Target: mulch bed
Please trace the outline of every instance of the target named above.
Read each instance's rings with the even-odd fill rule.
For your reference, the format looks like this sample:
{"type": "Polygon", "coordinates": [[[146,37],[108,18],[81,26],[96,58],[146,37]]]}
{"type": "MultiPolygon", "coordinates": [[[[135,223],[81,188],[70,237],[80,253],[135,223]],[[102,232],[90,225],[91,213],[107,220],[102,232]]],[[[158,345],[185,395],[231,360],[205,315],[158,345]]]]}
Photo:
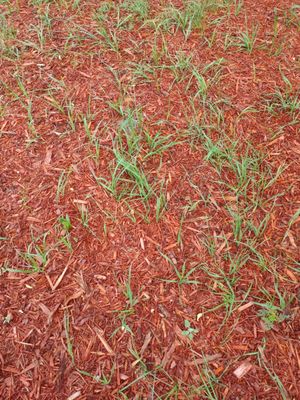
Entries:
{"type": "MultiPolygon", "coordinates": [[[[281,290],[294,298],[286,311],[291,317],[269,330],[264,329],[254,303],[264,287],[274,296],[275,276],[249,259],[239,272],[239,280],[235,287],[236,300],[240,302],[251,285],[251,291],[245,306],[237,307],[224,323],[226,312],[224,306],[209,314],[203,312],[218,305],[221,299],[215,279],[199,267],[191,276],[198,284],[176,284],[174,268],[162,253],[179,269],[186,263],[188,268],[206,264],[214,270],[212,256],[202,242],[208,234],[213,238],[219,267],[227,272],[229,263],[221,257],[226,246],[220,236],[231,238],[232,222],[224,207],[224,197],[217,182],[218,174],[205,157],[204,149],[199,142],[193,146],[183,141],[163,154],[144,162],[144,170],[155,180],[164,179],[168,202],[168,208],[157,222],[155,215],[155,201],[151,199],[147,220],[142,202],[136,200],[130,210],[125,200],[118,201],[94,180],[94,176],[110,177],[112,134],[120,123],[120,115],[107,104],[120,99],[120,89],[108,65],[116,72],[123,86],[129,88],[124,102],[129,105],[138,104],[143,111],[144,123],[151,134],[157,130],[157,121],[170,119],[160,127],[163,133],[175,137],[188,126],[185,109],[190,94],[185,89],[186,81],[173,83],[173,74],[167,70],[160,70],[146,82],[134,78],[127,62],[148,62],[151,58],[154,32],[148,25],[120,36],[120,53],[96,45],[87,37],[83,40],[68,35],[79,25],[92,31],[95,25],[92,15],[101,2],[81,1],[80,13],[70,7],[62,10],[53,2],[49,4],[53,34],[47,37],[42,49],[36,49],[23,42],[37,42],[36,32],[31,28],[39,23],[38,7],[27,1],[15,2],[13,11],[2,1],[0,11],[17,30],[17,39],[12,39],[10,45],[20,48],[20,58],[0,57],[0,117],[0,238],[0,256],[2,272],[0,276],[0,399],[111,399],[208,398],[207,393],[188,395],[190,386],[200,386],[210,381],[202,371],[209,369],[219,381],[211,398],[230,399],[299,399],[300,362],[299,275],[290,260],[300,261],[300,219],[296,219],[285,235],[291,219],[300,206],[300,146],[299,119],[293,125],[287,112],[270,114],[265,109],[238,117],[241,111],[250,106],[260,107],[264,95],[284,86],[280,69],[296,89],[300,83],[300,51],[299,26],[283,23],[284,12],[294,5],[292,1],[264,1],[260,3],[244,0],[248,27],[258,23],[257,47],[250,54],[234,49],[224,50],[224,34],[233,35],[245,26],[244,13],[226,18],[216,26],[207,23],[224,14],[221,9],[208,17],[204,34],[194,31],[186,42],[181,31],[165,33],[168,50],[173,55],[180,48],[194,54],[194,63],[204,65],[223,56],[226,60],[219,84],[212,88],[211,97],[230,99],[230,106],[223,108],[227,130],[234,126],[245,146],[249,142],[267,154],[266,161],[272,170],[285,165],[283,173],[269,191],[268,196],[282,194],[270,217],[260,250],[268,262],[274,262],[281,290]],[[77,120],[73,132],[67,112],[59,112],[49,96],[49,89],[60,104],[73,103],[77,113],[87,112],[89,101],[94,120],[89,127],[94,130],[99,123],[100,157],[96,162],[91,156],[91,146],[81,121],[77,120]],[[34,251],[32,242],[49,250],[44,272],[29,274],[9,270],[25,270],[27,263],[23,255],[34,251]],[[275,6],[280,17],[276,41],[284,43],[282,52],[276,56],[259,47],[272,39],[275,6]],[[57,220],[67,214],[71,220],[71,252],[59,241],[66,233],[57,220]],[[183,207],[199,199],[199,192],[213,200],[208,204],[200,203],[188,213],[181,227],[183,207]],[[28,124],[28,100],[17,84],[20,76],[31,99],[34,128],[28,124]],[[186,319],[197,331],[191,340],[182,333],[186,319]],[[131,290],[137,300],[133,308],[124,291],[130,275],[131,290]],[[202,37],[209,37],[218,26],[215,44],[210,48],[202,37]],[[67,179],[64,191],[58,195],[57,186],[61,176],[67,179]],[[179,394],[163,397],[177,385],[179,394]],[[274,383],[274,376],[278,377],[284,388],[274,383]],[[82,223],[83,214],[88,216],[88,226],[82,223]],[[182,230],[182,241],[178,241],[178,230],[182,230]],[[9,87],[22,99],[17,101],[9,87]],[[192,189],[190,182],[198,186],[198,192],[192,189]],[[281,134],[272,137],[282,127],[281,134]],[[31,140],[36,132],[38,140],[31,140]],[[66,51],[68,41],[73,41],[66,51]]],[[[159,1],[150,1],[150,15],[155,16],[165,5],[159,1]]]]}

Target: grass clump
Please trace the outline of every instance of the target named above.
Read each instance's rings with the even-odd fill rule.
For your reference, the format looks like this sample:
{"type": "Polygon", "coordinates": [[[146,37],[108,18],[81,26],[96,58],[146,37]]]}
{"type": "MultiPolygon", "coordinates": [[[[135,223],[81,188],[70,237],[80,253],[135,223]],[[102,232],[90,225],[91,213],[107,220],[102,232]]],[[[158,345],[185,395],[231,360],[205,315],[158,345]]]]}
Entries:
{"type": "Polygon", "coordinates": [[[164,27],[162,28],[168,30],[172,27],[175,27],[175,29],[180,29],[183,33],[186,40],[188,39],[193,30],[200,30],[203,26],[203,22],[206,16],[207,12],[218,8],[223,5],[223,1],[213,0],[205,0],[200,2],[195,0],[187,0],[182,8],[177,8],[172,4],[167,7],[162,14],[161,17],[159,26],[164,27]]]}

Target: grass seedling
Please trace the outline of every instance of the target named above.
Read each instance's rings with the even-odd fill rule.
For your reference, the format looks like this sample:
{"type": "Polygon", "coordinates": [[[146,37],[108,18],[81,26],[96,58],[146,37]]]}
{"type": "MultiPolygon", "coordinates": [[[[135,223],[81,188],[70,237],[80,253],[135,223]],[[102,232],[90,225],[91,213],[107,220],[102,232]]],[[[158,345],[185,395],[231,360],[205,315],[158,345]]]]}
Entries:
{"type": "Polygon", "coordinates": [[[204,239],[201,239],[200,241],[204,246],[207,250],[207,251],[210,256],[210,257],[214,257],[216,253],[217,250],[216,243],[213,236],[211,235],[205,235],[204,239]]]}
{"type": "Polygon", "coordinates": [[[154,37],[154,38],[151,55],[152,59],[152,61],[157,69],[160,69],[163,63],[163,59],[168,53],[168,49],[167,42],[163,34],[161,32],[160,37],[157,32],[154,37]]]}
{"type": "Polygon", "coordinates": [[[73,365],[75,365],[75,359],[73,349],[73,342],[70,333],[70,318],[68,310],[65,310],[64,317],[64,323],[65,335],[66,341],[67,351],[71,359],[73,365]]]}
{"type": "Polygon", "coordinates": [[[105,46],[109,49],[117,53],[119,53],[119,40],[116,32],[110,28],[103,25],[97,29],[97,32],[101,37],[104,41],[105,46]]]}
{"type": "Polygon", "coordinates": [[[134,193],[136,187],[142,199],[147,200],[153,192],[152,188],[149,183],[145,174],[137,164],[136,160],[132,158],[128,160],[122,154],[115,150],[114,154],[116,158],[118,168],[121,168],[121,175],[127,173],[132,180],[134,184],[133,190],[132,190],[131,194],[135,194],[134,193]]]}
{"type": "Polygon", "coordinates": [[[165,283],[171,284],[173,283],[178,285],[178,288],[181,293],[181,286],[184,285],[198,285],[200,281],[193,279],[191,279],[191,276],[198,270],[198,266],[192,268],[188,270],[185,262],[182,264],[181,269],[177,268],[176,264],[166,255],[160,252],[161,256],[167,260],[172,266],[174,270],[176,277],[173,279],[162,279],[162,281],[167,282],[165,283]]]}
{"type": "Polygon", "coordinates": [[[172,282],[176,283],[180,286],[184,284],[199,284],[199,282],[198,280],[190,279],[190,277],[197,269],[197,267],[194,267],[187,271],[186,264],[187,263],[183,263],[183,264],[180,271],[176,266],[177,265],[173,265],[175,273],[176,273],[177,279],[167,281],[168,283],[172,283],[172,282]]]}
{"type": "Polygon", "coordinates": [[[188,75],[191,70],[192,66],[192,62],[193,56],[192,54],[189,54],[181,50],[182,51],[177,51],[174,56],[169,55],[168,57],[171,64],[166,66],[169,70],[171,70],[174,75],[174,83],[178,83],[184,80],[188,75]]]}
{"type": "Polygon", "coordinates": [[[70,168],[68,171],[64,170],[61,173],[59,177],[57,187],[55,201],[58,202],[59,202],[60,198],[63,197],[64,197],[65,191],[69,176],[72,170],[70,168]]]}
{"type": "Polygon", "coordinates": [[[120,122],[118,135],[115,144],[116,147],[120,152],[127,153],[131,156],[139,157],[140,149],[140,145],[141,137],[143,133],[143,121],[142,112],[137,109],[132,110],[128,108],[128,109],[123,110],[123,107],[121,110],[123,118],[121,122],[120,122]]]}
{"type": "MultiPolygon", "coordinates": [[[[209,400],[218,400],[219,398],[215,387],[219,384],[219,380],[218,378],[210,368],[207,362],[206,361],[201,371],[197,363],[195,363],[196,368],[198,372],[202,385],[197,387],[194,391],[196,395],[201,396],[201,398],[209,400]]],[[[205,362],[205,356],[203,356],[204,360],[205,362]]]]}
{"type": "Polygon", "coordinates": [[[99,128],[99,124],[92,133],[91,128],[91,119],[93,119],[87,116],[83,116],[82,119],[85,133],[92,147],[93,151],[91,155],[94,160],[98,165],[100,154],[100,147],[101,149],[100,141],[97,137],[97,133],[99,128]]]}
{"type": "Polygon", "coordinates": [[[292,114],[293,120],[298,121],[298,115],[300,112],[300,90],[293,90],[293,86],[291,82],[288,78],[283,72],[280,67],[280,71],[284,84],[284,88],[277,87],[274,94],[267,94],[267,110],[272,113],[277,111],[282,112],[288,112],[292,114]]]}
{"type": "Polygon", "coordinates": [[[251,32],[247,27],[245,31],[244,32],[240,32],[238,36],[237,37],[237,41],[235,42],[235,46],[236,46],[248,52],[248,53],[252,53],[254,47],[257,40],[258,26],[252,26],[251,32]]]}
{"type": "Polygon", "coordinates": [[[147,18],[149,11],[149,5],[148,0],[126,0],[122,3],[121,7],[128,12],[133,14],[137,16],[139,20],[144,20],[147,18]]]}
{"type": "Polygon", "coordinates": [[[207,96],[208,85],[203,75],[199,73],[196,69],[193,69],[193,75],[196,79],[197,89],[197,91],[194,97],[194,100],[196,97],[200,97],[203,101],[204,104],[207,96]]]}
{"type": "Polygon", "coordinates": [[[288,236],[291,228],[295,222],[299,219],[300,215],[300,207],[294,214],[289,221],[288,226],[288,227],[282,240],[283,243],[288,236]]]}
{"type": "Polygon", "coordinates": [[[123,310],[113,311],[118,313],[118,317],[121,322],[121,326],[117,327],[111,335],[112,338],[118,331],[128,332],[132,337],[134,334],[127,322],[127,317],[135,313],[135,307],[138,303],[139,299],[139,295],[135,295],[132,289],[132,276],[131,272],[132,270],[132,266],[130,266],[128,272],[128,276],[124,284],[122,281],[120,284],[124,288],[123,293],[125,297],[126,301],[126,306],[123,310]]]}
{"type": "Polygon", "coordinates": [[[30,26],[29,29],[30,32],[34,32],[36,35],[38,44],[36,41],[32,42],[26,41],[25,40],[24,45],[31,47],[32,47],[38,51],[40,53],[41,53],[45,50],[44,49],[46,42],[45,31],[45,27],[43,23],[41,21],[39,24],[33,25],[30,26]]]}
{"type": "Polygon", "coordinates": [[[152,137],[147,130],[144,133],[145,139],[148,145],[149,149],[149,150],[146,151],[144,157],[143,155],[143,160],[147,160],[147,159],[156,155],[160,155],[160,156],[169,149],[174,146],[180,143],[176,141],[175,142],[171,135],[165,135],[160,132],[158,132],[152,137]]]}
{"type": "Polygon", "coordinates": [[[61,235],[60,242],[64,244],[71,253],[73,249],[73,247],[72,249],[70,230],[71,232],[72,226],[72,225],[68,214],[66,214],[66,216],[59,217],[58,221],[61,226],[63,229],[63,231],[61,233],[62,237],[61,235]]]}
{"type": "Polygon", "coordinates": [[[149,182],[147,177],[143,171],[136,158],[125,152],[121,148],[121,151],[114,149],[113,153],[115,157],[115,161],[112,165],[111,176],[111,180],[101,177],[99,178],[94,175],[94,177],[99,185],[111,193],[118,201],[122,199],[140,199],[145,204],[147,204],[148,200],[154,193],[153,189],[149,182]]]}
{"type": "Polygon", "coordinates": [[[287,311],[291,302],[292,302],[292,297],[286,300],[286,296],[284,296],[280,293],[277,281],[274,286],[275,290],[275,295],[272,296],[267,290],[263,289],[262,288],[262,292],[266,295],[267,299],[266,303],[257,303],[261,308],[258,313],[258,315],[261,319],[266,330],[271,330],[275,324],[279,324],[290,317],[289,313],[287,311]]]}
{"type": "Polygon", "coordinates": [[[257,355],[259,366],[262,366],[266,371],[272,380],[276,385],[278,388],[280,393],[283,400],[288,400],[291,398],[290,397],[282,382],[278,376],[275,372],[272,367],[269,366],[266,359],[266,355],[264,354],[265,346],[265,340],[263,346],[259,346],[258,350],[257,355]]]}
{"type": "Polygon", "coordinates": [[[128,277],[125,283],[125,287],[124,292],[123,292],[127,300],[127,303],[129,307],[127,308],[126,313],[132,314],[133,312],[134,314],[134,308],[135,306],[138,302],[138,296],[135,296],[132,290],[131,283],[131,267],[130,265],[128,273],[128,277]]]}
{"type": "Polygon", "coordinates": [[[39,16],[41,23],[46,30],[49,35],[51,36],[52,20],[51,16],[50,15],[50,7],[48,3],[46,6],[46,7],[43,8],[43,10],[39,11],[39,16]]]}
{"type": "Polygon", "coordinates": [[[292,25],[299,29],[300,29],[300,5],[298,4],[293,4],[285,13],[284,19],[285,23],[288,27],[292,25]]]}
{"type": "Polygon", "coordinates": [[[203,38],[206,43],[210,49],[214,46],[215,42],[216,42],[217,36],[218,31],[216,27],[212,32],[210,36],[208,37],[209,36],[204,36],[203,38]]]}
{"type": "Polygon", "coordinates": [[[274,94],[268,95],[267,104],[267,108],[268,112],[272,113],[276,113],[276,111],[283,112],[287,111],[292,114],[300,112],[300,93],[296,92],[296,94],[289,90],[283,90],[277,87],[274,94]]]}
{"type": "Polygon", "coordinates": [[[101,375],[95,375],[87,371],[83,370],[77,368],[77,371],[83,376],[91,378],[97,383],[102,384],[100,385],[106,386],[110,384],[114,374],[115,370],[115,365],[113,364],[112,368],[109,375],[106,374],[102,372],[101,375]]]}
{"type": "Polygon", "coordinates": [[[160,191],[156,197],[155,217],[157,223],[158,222],[159,222],[163,214],[167,208],[167,200],[166,196],[164,192],[164,182],[162,182],[160,189],[160,191]]]}
{"type": "Polygon", "coordinates": [[[94,14],[94,18],[98,23],[103,24],[108,17],[109,12],[113,10],[115,6],[113,2],[107,1],[103,1],[100,6],[96,11],[94,14]]]}
{"type": "Polygon", "coordinates": [[[214,271],[206,265],[202,264],[200,268],[212,279],[213,285],[209,286],[208,290],[216,295],[216,296],[221,298],[221,301],[217,305],[210,309],[203,312],[202,315],[206,313],[215,311],[221,308],[225,308],[225,313],[222,324],[220,326],[220,330],[233,313],[238,307],[240,303],[245,301],[249,294],[251,289],[251,285],[246,293],[245,293],[242,301],[238,301],[236,297],[235,290],[235,286],[238,280],[236,273],[238,271],[232,271],[235,272],[231,275],[228,275],[225,271],[219,268],[217,271],[214,271]]]}
{"type": "Polygon", "coordinates": [[[240,213],[239,211],[237,212],[233,209],[231,207],[227,207],[227,209],[229,212],[231,216],[232,222],[232,229],[234,236],[234,238],[236,242],[240,242],[244,236],[243,223],[245,216],[240,213]]]}
{"type": "Polygon", "coordinates": [[[72,243],[71,242],[70,238],[70,234],[65,234],[65,235],[61,237],[60,242],[67,248],[70,253],[73,251],[72,243]]]}
{"type": "Polygon", "coordinates": [[[80,217],[81,222],[84,227],[88,229],[89,229],[89,213],[87,207],[85,205],[81,205],[83,206],[79,207],[80,217]]]}
{"type": "Polygon", "coordinates": [[[64,231],[69,232],[70,232],[70,231],[72,227],[72,226],[69,215],[67,213],[66,216],[59,217],[59,222],[64,230],[64,231]]]}
{"type": "Polygon", "coordinates": [[[42,244],[38,246],[37,242],[39,238],[34,239],[28,246],[25,252],[20,252],[20,257],[24,260],[26,264],[24,269],[17,271],[22,272],[30,274],[33,273],[40,273],[44,271],[49,261],[49,255],[52,250],[47,247],[46,239],[49,233],[45,233],[42,238],[42,244]]]}
{"type": "Polygon", "coordinates": [[[273,31],[273,39],[272,44],[274,44],[274,40],[277,38],[279,31],[279,22],[278,9],[276,8],[274,8],[274,14],[273,31]]]}
{"type": "Polygon", "coordinates": [[[17,102],[19,102],[27,114],[27,125],[28,129],[32,136],[27,139],[27,144],[28,146],[37,140],[38,140],[39,136],[38,132],[36,130],[35,126],[35,122],[32,109],[32,105],[33,103],[29,93],[24,84],[21,76],[20,76],[18,72],[14,75],[17,83],[17,86],[21,93],[21,95],[9,87],[5,82],[1,81],[2,84],[17,102]]]}
{"type": "Polygon", "coordinates": [[[236,277],[238,273],[247,263],[250,259],[250,255],[248,253],[245,249],[242,249],[235,254],[233,254],[229,251],[227,249],[229,248],[229,244],[227,240],[226,238],[227,246],[226,250],[224,250],[224,254],[223,258],[229,261],[229,269],[228,274],[234,278],[236,277]]]}
{"type": "Polygon", "coordinates": [[[234,0],[234,15],[237,16],[239,15],[244,5],[244,1],[242,0],[234,0]]]}
{"type": "Polygon", "coordinates": [[[68,122],[72,132],[75,132],[76,130],[76,122],[75,107],[74,103],[70,100],[69,100],[66,105],[68,120],[68,122]]]}
{"type": "Polygon", "coordinates": [[[4,13],[0,13],[0,59],[2,58],[6,58],[14,60],[15,59],[19,57],[19,51],[18,46],[14,43],[16,38],[17,32],[15,28],[10,24],[8,22],[7,18],[4,13]]]}
{"type": "Polygon", "coordinates": [[[146,63],[139,63],[129,62],[128,64],[128,68],[132,71],[133,77],[133,81],[136,82],[150,83],[153,81],[156,71],[150,64],[146,63]]]}
{"type": "Polygon", "coordinates": [[[160,24],[164,29],[168,29],[173,26],[177,29],[180,29],[183,33],[185,40],[187,40],[194,29],[200,29],[205,16],[208,9],[211,8],[211,3],[207,1],[199,2],[195,0],[189,0],[185,2],[185,3],[183,8],[178,8],[171,4],[168,8],[166,8],[162,15],[160,24]]]}

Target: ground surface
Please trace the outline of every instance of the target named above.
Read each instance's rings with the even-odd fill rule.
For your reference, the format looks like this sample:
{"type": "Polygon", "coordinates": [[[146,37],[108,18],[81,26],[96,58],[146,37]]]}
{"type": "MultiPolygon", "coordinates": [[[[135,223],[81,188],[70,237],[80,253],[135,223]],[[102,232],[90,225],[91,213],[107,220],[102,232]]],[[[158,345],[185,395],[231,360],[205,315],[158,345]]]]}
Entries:
{"type": "Polygon", "coordinates": [[[300,6],[289,0],[240,1],[210,0],[184,2],[167,0],[89,1],[46,0],[18,1],[0,0],[0,183],[0,266],[0,366],[0,398],[6,399],[300,399],[300,349],[299,345],[300,148],[299,118],[300,112],[300,6]]]}

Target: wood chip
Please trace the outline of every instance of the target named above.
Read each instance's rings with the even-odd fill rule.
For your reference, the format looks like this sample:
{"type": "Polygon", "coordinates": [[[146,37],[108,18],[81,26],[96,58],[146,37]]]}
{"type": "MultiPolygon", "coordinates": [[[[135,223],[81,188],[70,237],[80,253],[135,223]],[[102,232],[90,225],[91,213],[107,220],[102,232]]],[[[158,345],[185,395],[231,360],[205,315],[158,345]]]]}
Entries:
{"type": "Polygon", "coordinates": [[[51,279],[48,274],[45,274],[46,278],[47,279],[52,290],[52,291],[56,290],[58,286],[59,286],[63,279],[65,274],[67,271],[72,261],[72,258],[70,258],[61,274],[58,278],[54,284],[53,283],[51,279]]]}
{"type": "Polygon", "coordinates": [[[247,309],[253,305],[254,305],[254,302],[251,301],[243,305],[238,308],[238,311],[241,312],[247,309]]]}
{"type": "Polygon", "coordinates": [[[47,306],[40,302],[38,305],[45,315],[49,317],[51,314],[51,312],[47,306]]]}
{"type": "Polygon", "coordinates": [[[191,366],[196,365],[200,365],[212,362],[218,359],[222,358],[222,354],[220,353],[215,353],[217,354],[210,355],[206,355],[206,356],[195,359],[196,360],[186,362],[186,365],[191,366]]]}
{"type": "Polygon", "coordinates": [[[52,150],[50,149],[48,149],[46,153],[45,159],[44,160],[44,164],[46,165],[50,165],[52,156],[52,150]]]}
{"type": "Polygon", "coordinates": [[[227,201],[236,202],[238,200],[237,196],[224,196],[224,199],[227,201]]]}
{"type": "Polygon", "coordinates": [[[294,283],[298,283],[298,280],[294,273],[290,270],[286,268],[286,273],[289,277],[294,283]]]}
{"type": "Polygon", "coordinates": [[[158,247],[160,247],[160,244],[158,242],[147,236],[145,236],[145,239],[158,247]]]}
{"type": "Polygon", "coordinates": [[[297,249],[297,246],[293,235],[290,230],[289,232],[288,230],[287,235],[288,237],[292,246],[293,247],[297,249]]]}
{"type": "Polygon", "coordinates": [[[89,203],[88,202],[84,200],[76,199],[74,199],[73,202],[74,203],[85,205],[89,203]]]}
{"type": "Polygon", "coordinates": [[[61,274],[58,278],[54,284],[52,288],[52,291],[56,290],[58,286],[59,286],[63,279],[66,272],[67,272],[69,265],[69,263],[68,263],[61,274]]]}
{"type": "MultiPolygon", "coordinates": [[[[228,239],[233,235],[231,234],[229,235],[227,235],[227,237],[217,250],[216,253],[216,255],[220,255],[223,249],[229,244],[228,239]]],[[[228,251],[228,246],[227,248],[228,251]]]]}
{"type": "Polygon", "coordinates": [[[38,218],[32,216],[28,216],[27,219],[28,222],[32,222],[41,223],[41,220],[38,218]]]}
{"type": "Polygon", "coordinates": [[[152,336],[151,332],[148,332],[146,336],[142,347],[141,350],[140,354],[142,355],[145,351],[151,341],[152,337],[152,336]]]}
{"type": "Polygon", "coordinates": [[[82,289],[80,289],[72,295],[68,297],[64,304],[66,307],[70,301],[73,300],[74,300],[78,298],[85,293],[84,292],[82,289]]]}
{"type": "Polygon", "coordinates": [[[94,278],[101,280],[105,280],[108,278],[104,275],[98,274],[96,274],[95,273],[94,278]]]}
{"type": "Polygon", "coordinates": [[[176,347],[177,347],[178,343],[177,341],[174,341],[172,345],[170,347],[165,354],[161,363],[162,368],[165,368],[166,365],[171,358],[171,357],[174,352],[176,347]]]}
{"type": "Polygon", "coordinates": [[[164,250],[165,251],[169,250],[178,246],[178,243],[176,242],[174,243],[173,243],[165,247],[164,250]]]}
{"type": "Polygon", "coordinates": [[[92,76],[82,71],[78,71],[78,73],[87,78],[92,79],[92,76]]]}
{"type": "Polygon", "coordinates": [[[110,355],[114,355],[114,352],[104,337],[104,332],[98,328],[97,327],[93,329],[95,330],[97,336],[107,351],[110,355]]]}
{"type": "Polygon", "coordinates": [[[170,314],[169,313],[163,305],[159,303],[158,306],[159,311],[163,317],[168,318],[170,317],[170,314]]]}
{"type": "Polygon", "coordinates": [[[35,361],[29,365],[18,374],[21,374],[19,375],[24,374],[32,369],[33,369],[38,366],[38,364],[37,360],[35,361]]]}
{"type": "Polygon", "coordinates": [[[78,392],[75,392],[66,399],[69,400],[74,400],[78,398],[80,395],[81,397],[81,391],[76,391],[78,392]]]}
{"type": "Polygon", "coordinates": [[[244,361],[238,368],[237,367],[233,373],[238,379],[241,379],[243,377],[252,369],[253,365],[248,361],[244,361]]]}

